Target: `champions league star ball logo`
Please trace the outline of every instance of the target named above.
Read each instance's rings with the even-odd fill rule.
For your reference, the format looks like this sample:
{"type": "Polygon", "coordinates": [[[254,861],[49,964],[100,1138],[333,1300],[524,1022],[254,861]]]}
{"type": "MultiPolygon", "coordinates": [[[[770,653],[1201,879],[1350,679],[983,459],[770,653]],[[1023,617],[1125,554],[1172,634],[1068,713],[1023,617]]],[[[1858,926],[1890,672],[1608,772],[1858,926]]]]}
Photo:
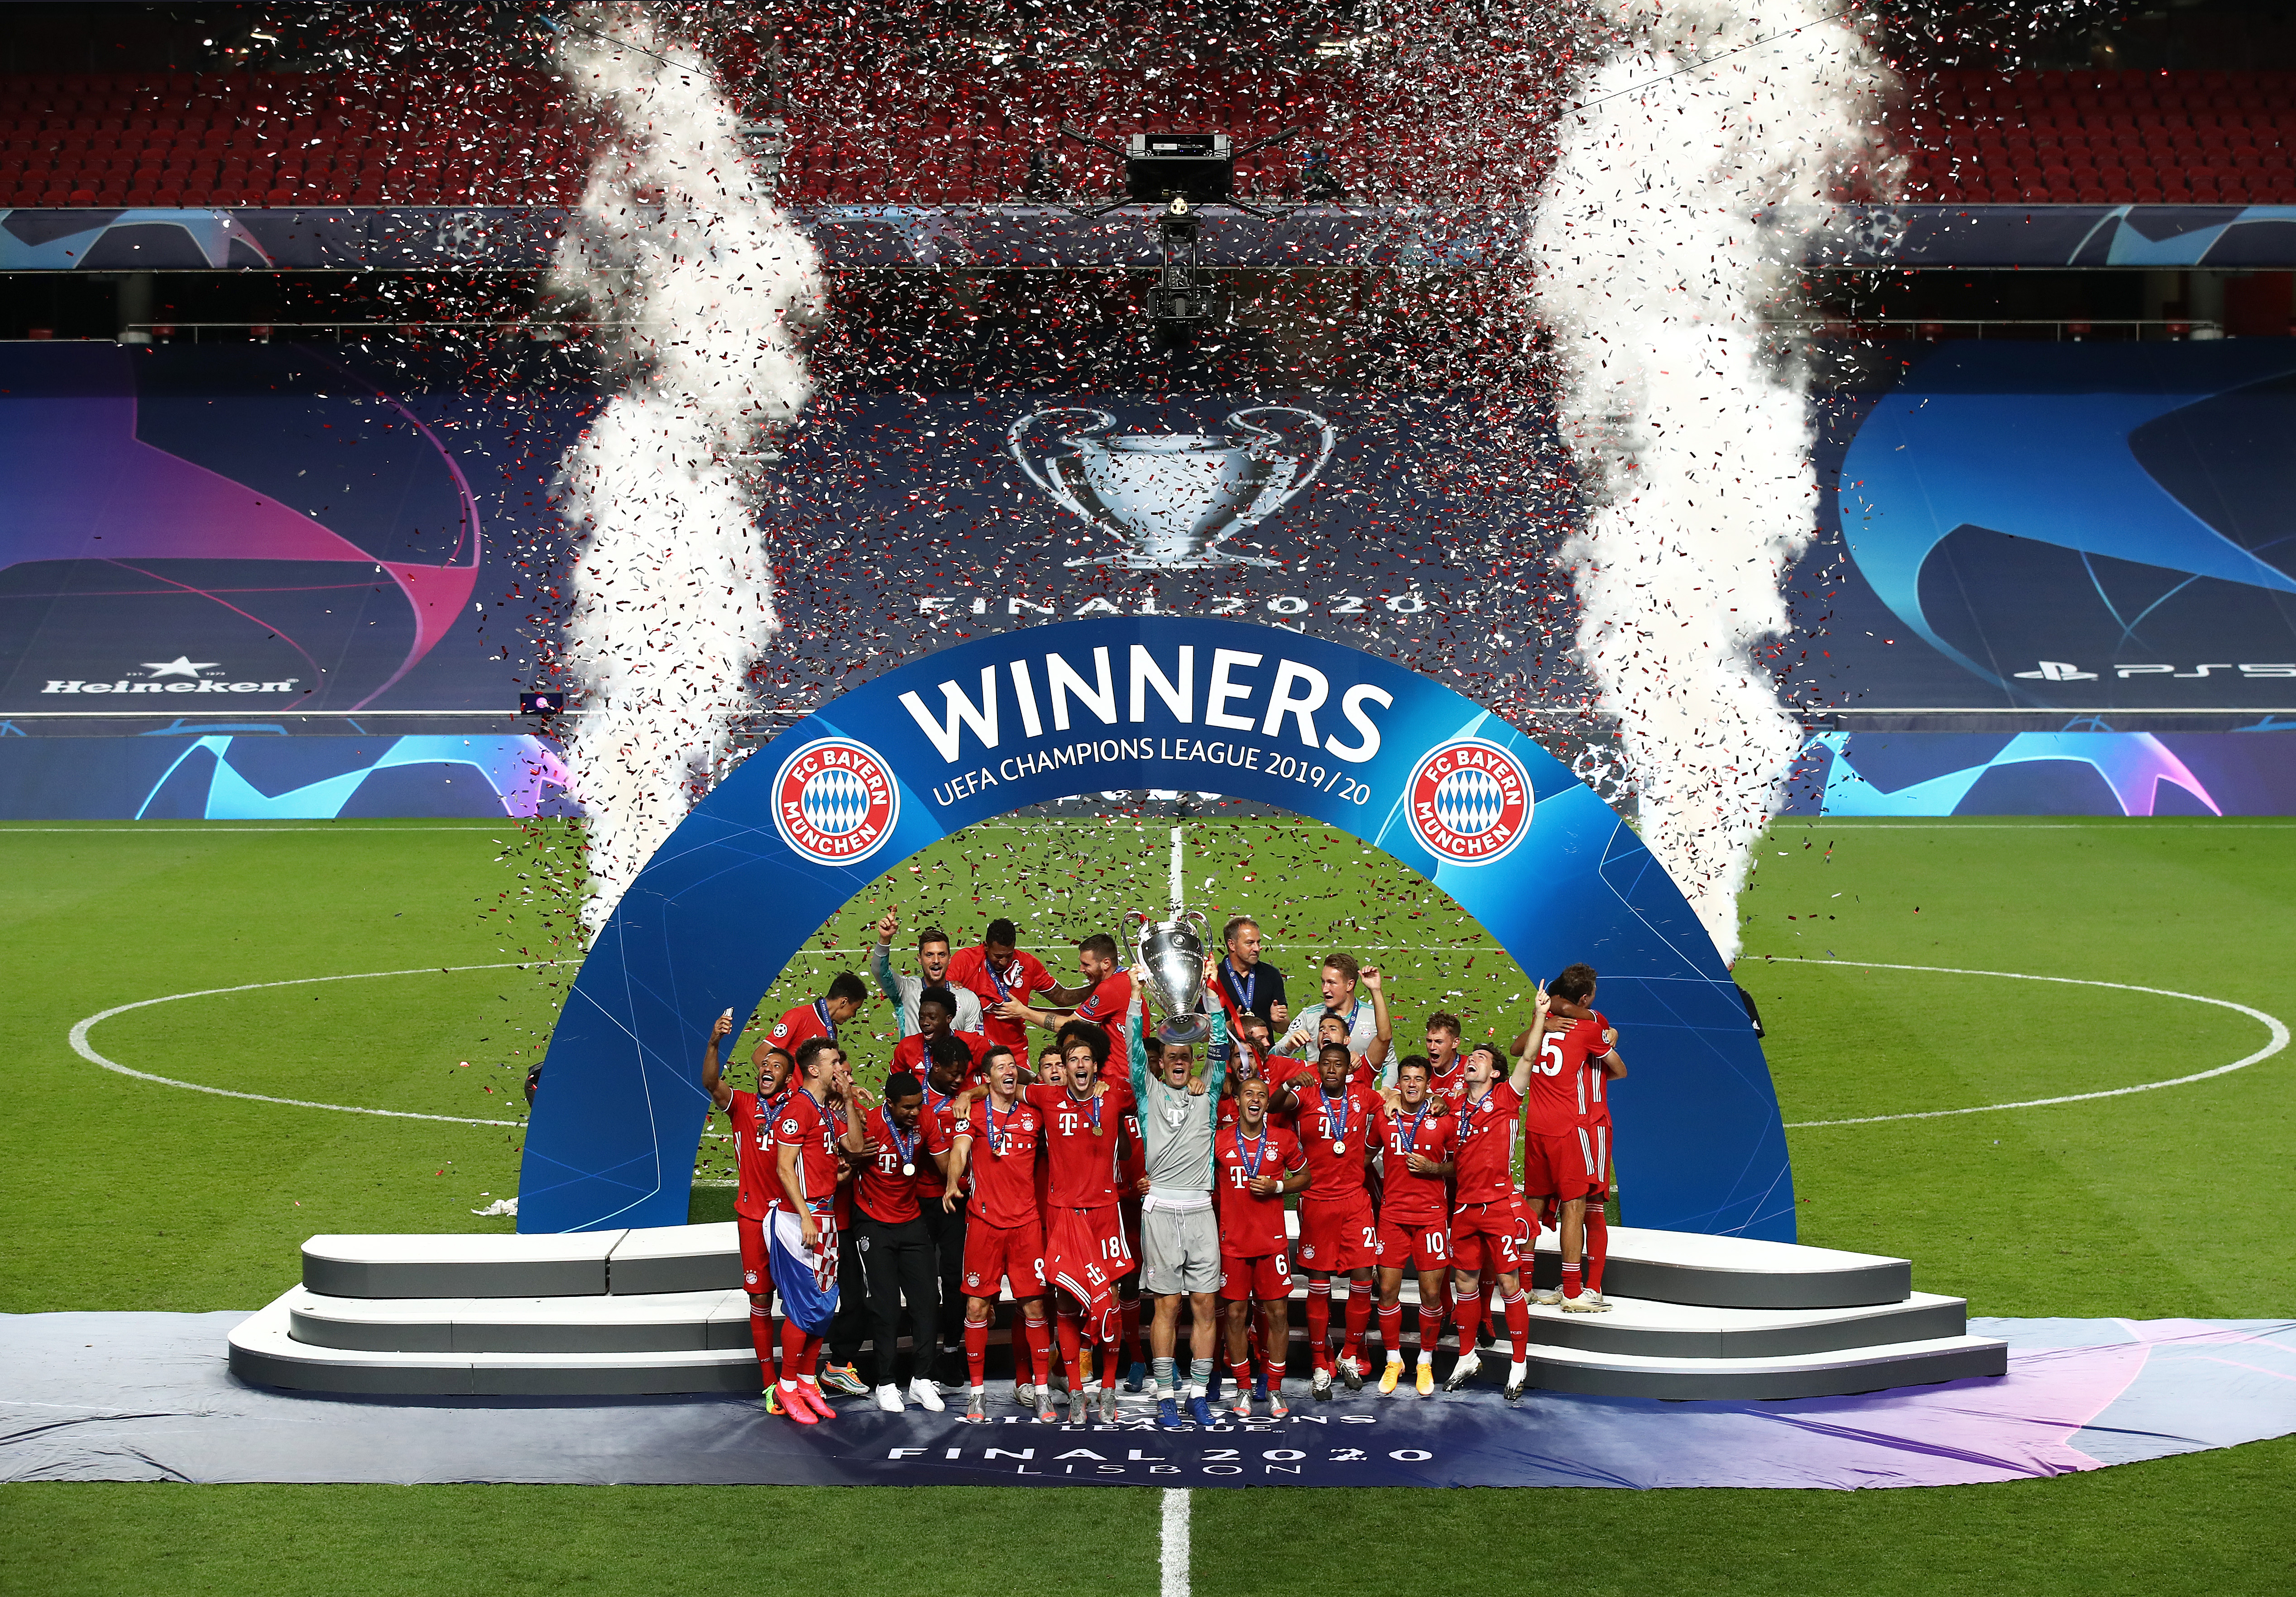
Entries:
{"type": "Polygon", "coordinates": [[[1479,739],[1466,738],[1448,741],[1422,757],[1406,785],[1408,824],[1414,837],[1437,858],[1447,863],[1471,865],[1492,863],[1510,852],[1528,831],[1533,807],[1532,788],[1523,765],[1505,749],[1479,739]]]}
{"type": "Polygon", "coordinates": [[[782,838],[796,853],[815,863],[834,866],[851,865],[873,855],[891,835],[899,816],[899,792],[888,764],[873,749],[851,739],[834,737],[809,742],[787,758],[775,778],[775,819],[782,838]]]}
{"type": "Polygon", "coordinates": [[[1231,413],[1226,423],[1240,438],[1161,433],[1108,434],[1117,419],[1106,411],[1067,406],[1031,413],[1017,421],[1008,433],[1008,451],[1031,480],[1062,508],[1126,546],[1067,562],[1072,566],[1103,564],[1131,569],[1191,569],[1237,564],[1275,567],[1276,560],[1230,553],[1221,546],[1234,532],[1256,524],[1310,486],[1336,446],[1337,430],[1325,417],[1293,406],[1250,406],[1231,413]],[[1029,436],[1038,422],[1057,422],[1054,436],[1038,443],[1029,436]],[[1296,423],[1291,430],[1270,426],[1257,418],[1286,418],[1296,423]]]}

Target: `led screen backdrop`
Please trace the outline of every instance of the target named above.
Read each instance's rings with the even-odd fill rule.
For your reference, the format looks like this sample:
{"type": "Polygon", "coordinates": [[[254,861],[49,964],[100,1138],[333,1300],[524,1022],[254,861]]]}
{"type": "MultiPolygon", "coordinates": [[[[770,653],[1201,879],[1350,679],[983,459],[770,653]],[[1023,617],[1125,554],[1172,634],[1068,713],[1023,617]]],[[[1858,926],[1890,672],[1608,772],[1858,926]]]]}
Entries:
{"type": "MultiPolygon", "coordinates": [[[[171,815],[249,802],[227,779],[186,797],[184,771],[239,773],[255,793],[319,811],[353,769],[389,771],[344,813],[469,813],[469,777],[450,795],[445,763],[390,751],[390,712],[508,712],[537,676],[560,602],[562,540],[547,506],[554,463],[600,398],[570,355],[506,340],[461,357],[378,347],[7,345],[0,356],[0,815],[97,816],[148,813],[161,773],[171,815]],[[98,753],[104,732],[139,739],[236,738],[178,770],[173,757],[98,753]],[[338,739],[328,771],[266,762],[255,741],[323,733],[338,739]]],[[[783,643],[755,684],[763,737],[845,687],[925,652],[1009,627],[1150,613],[1261,621],[1357,645],[1430,674],[1535,733],[1568,764],[1585,747],[1587,684],[1567,657],[1575,608],[1552,562],[1569,529],[1569,482],[1558,443],[1537,413],[1470,396],[1270,392],[1056,393],[1022,387],[824,397],[791,436],[762,516],[776,554],[783,643]]],[[[1776,656],[1793,697],[1815,708],[2062,710],[2066,733],[2129,730],[2072,718],[2108,709],[2241,711],[2224,752],[2179,755],[2214,808],[2285,809],[2284,761],[2259,746],[2296,718],[2296,346],[2257,340],[2150,346],[1944,344],[1890,389],[1821,398],[1822,535],[1789,581],[1799,630],[1776,656]]],[[[1888,758],[1870,738],[1812,747],[1797,805],[1943,804],[1948,785],[1891,799],[1903,785],[1966,769],[1951,807],[2119,805],[2138,788],[2021,753],[1920,748],[1899,733],[1888,758]]],[[[556,768],[485,758],[505,809],[560,803],[556,768]]]]}

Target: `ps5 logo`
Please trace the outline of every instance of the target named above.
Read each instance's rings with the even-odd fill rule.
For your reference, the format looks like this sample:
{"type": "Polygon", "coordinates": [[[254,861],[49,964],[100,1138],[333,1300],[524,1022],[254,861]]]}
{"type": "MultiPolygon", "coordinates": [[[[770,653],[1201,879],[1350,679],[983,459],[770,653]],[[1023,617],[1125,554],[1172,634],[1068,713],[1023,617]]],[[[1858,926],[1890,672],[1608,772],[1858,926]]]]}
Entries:
{"type": "MultiPolygon", "coordinates": [[[[2168,676],[2181,679],[2207,679],[2216,673],[2235,673],[2246,679],[2276,679],[2296,678],[2296,662],[2235,663],[2202,663],[2186,669],[2169,663],[2115,663],[2110,667],[2120,681],[2145,676],[2168,676]]],[[[2041,660],[2037,669],[2013,673],[2017,678],[2051,682],[2086,682],[2097,680],[2100,673],[2084,670],[2071,662],[2041,660]]]]}
{"type": "Polygon", "coordinates": [[[1237,409],[1226,419],[1233,436],[1165,433],[1110,433],[1117,419],[1107,411],[1058,406],[1022,415],[1008,432],[1008,451],[1033,483],[1067,511],[1122,546],[1069,561],[1071,566],[1103,564],[1130,569],[1193,569],[1234,564],[1277,567],[1278,561],[1233,553],[1222,546],[1235,531],[1255,525],[1307,488],[1326,463],[1336,443],[1336,430],[1327,418],[1296,407],[1264,405],[1237,409]],[[1034,441],[1040,422],[1047,437],[1034,441]]]}

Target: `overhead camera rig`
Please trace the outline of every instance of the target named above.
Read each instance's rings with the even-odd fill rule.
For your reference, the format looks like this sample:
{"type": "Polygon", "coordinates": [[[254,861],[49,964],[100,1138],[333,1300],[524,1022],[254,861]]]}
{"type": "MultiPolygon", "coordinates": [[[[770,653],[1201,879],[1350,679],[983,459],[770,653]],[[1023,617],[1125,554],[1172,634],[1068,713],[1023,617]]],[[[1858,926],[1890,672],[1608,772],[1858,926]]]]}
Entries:
{"type": "Polygon", "coordinates": [[[1062,135],[1118,157],[1123,163],[1125,192],[1112,201],[1078,214],[1096,217],[1135,204],[1160,207],[1156,219],[1162,261],[1150,299],[1150,316],[1160,332],[1177,338],[1222,314],[1222,304],[1199,275],[1200,208],[1222,205],[1267,220],[1275,216],[1234,197],[1234,160],[1298,136],[1299,126],[1236,146],[1226,134],[1144,133],[1132,135],[1123,146],[1062,125],[1062,135]]]}

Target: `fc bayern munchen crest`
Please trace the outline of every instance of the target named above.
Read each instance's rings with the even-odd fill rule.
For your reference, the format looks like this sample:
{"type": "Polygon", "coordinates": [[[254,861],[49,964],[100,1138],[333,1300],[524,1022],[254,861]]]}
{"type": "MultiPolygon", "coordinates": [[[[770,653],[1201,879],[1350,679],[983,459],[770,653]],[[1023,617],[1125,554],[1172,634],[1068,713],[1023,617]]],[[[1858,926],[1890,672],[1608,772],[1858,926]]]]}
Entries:
{"type": "Polygon", "coordinates": [[[775,780],[775,818],[781,835],[792,849],[811,861],[828,865],[849,865],[873,856],[892,834],[898,818],[899,791],[888,763],[871,748],[849,738],[832,737],[809,742],[786,758],[775,780]]]}
{"type": "Polygon", "coordinates": [[[1417,765],[1407,785],[1407,815],[1412,833],[1439,860],[1458,864],[1482,864],[1499,859],[1513,848],[1528,831],[1533,809],[1532,787],[1523,764],[1507,750],[1480,739],[1461,737],[1430,750],[1417,765]]]}

